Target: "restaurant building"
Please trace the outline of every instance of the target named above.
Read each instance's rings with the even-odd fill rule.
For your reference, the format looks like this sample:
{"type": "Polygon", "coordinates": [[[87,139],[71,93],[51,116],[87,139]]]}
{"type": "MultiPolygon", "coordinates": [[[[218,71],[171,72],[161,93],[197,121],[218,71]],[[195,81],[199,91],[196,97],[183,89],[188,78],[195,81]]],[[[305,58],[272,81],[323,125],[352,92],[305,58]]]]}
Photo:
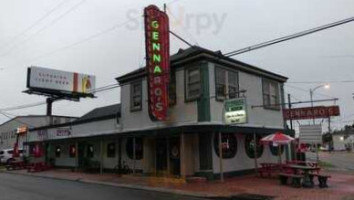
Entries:
{"type": "MultiPolygon", "coordinates": [[[[51,116],[51,117],[43,115],[30,115],[26,116],[18,116],[11,119],[5,122],[0,125],[0,150],[7,149],[11,149],[13,148],[17,138],[17,129],[21,128],[25,128],[26,129],[38,127],[47,126],[51,124],[59,124],[66,123],[72,121],[76,119],[75,117],[61,116],[51,116]]],[[[26,134],[22,134],[18,139],[19,139],[19,148],[23,149],[22,148],[22,144],[26,141],[27,137],[27,135],[26,134]]]]}
{"type": "MultiPolygon", "coordinates": [[[[283,84],[288,78],[224,56],[220,51],[215,52],[195,46],[184,50],[179,50],[171,59],[168,119],[164,121],[152,121],[148,112],[148,90],[146,68],[141,68],[116,78],[121,87],[120,104],[95,109],[82,117],[70,123],[31,129],[29,144],[33,145],[37,143],[44,144],[46,152],[43,158],[59,167],[79,168],[85,159],[99,163],[100,171],[108,171],[118,168],[129,168],[131,172],[149,175],[180,177],[195,176],[204,176],[211,179],[219,177],[221,173],[225,176],[231,176],[253,172],[255,167],[255,157],[259,162],[278,162],[278,148],[271,145],[260,145],[260,138],[277,131],[283,131],[285,126],[282,113],[284,98],[283,84]],[[225,104],[235,99],[242,104],[236,109],[241,109],[243,113],[228,117],[229,108],[225,104]],[[220,157],[219,149],[221,149],[222,159],[220,157]],[[59,132],[65,129],[67,133],[59,132]]],[[[281,148],[282,160],[286,160],[286,148],[281,148]]]]}

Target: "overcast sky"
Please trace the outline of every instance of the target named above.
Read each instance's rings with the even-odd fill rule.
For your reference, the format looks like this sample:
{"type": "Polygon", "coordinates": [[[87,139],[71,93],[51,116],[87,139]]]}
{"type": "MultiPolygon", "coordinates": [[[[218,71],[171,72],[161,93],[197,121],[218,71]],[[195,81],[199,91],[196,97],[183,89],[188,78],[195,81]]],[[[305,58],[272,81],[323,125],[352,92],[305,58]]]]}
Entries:
{"type": "MultiPolygon", "coordinates": [[[[151,3],[162,7],[163,3],[167,3],[172,29],[191,43],[215,50],[220,50],[225,53],[262,42],[354,16],[354,0],[251,0],[226,0],[220,1],[206,0],[144,1],[132,0],[126,1],[104,0],[1,0],[0,5],[0,109],[15,106],[43,101],[44,97],[21,93],[26,89],[26,68],[32,65],[96,75],[97,87],[115,83],[114,78],[142,66],[144,62],[144,41],[142,23],[142,9],[151,3]]],[[[306,84],[293,82],[330,82],[331,88],[327,90],[322,88],[315,91],[314,99],[319,99],[336,97],[340,99],[337,104],[341,106],[341,117],[333,118],[333,126],[337,128],[354,123],[354,102],[352,93],[354,93],[354,21],[344,25],[262,49],[236,56],[234,58],[277,73],[290,78],[284,89],[293,96],[292,101],[309,100],[309,89],[320,85],[320,83],[306,84]],[[353,81],[343,84],[339,81],[353,81]]],[[[120,102],[119,89],[97,94],[97,99],[84,99],[79,103],[66,101],[55,103],[53,113],[59,115],[80,116],[94,108],[120,102]]],[[[7,112],[12,115],[45,114],[45,106],[7,112]]],[[[186,45],[171,37],[171,53],[175,53],[180,48],[186,48],[186,45]]],[[[7,118],[0,115],[0,121],[4,122],[7,118]]],[[[301,120],[302,125],[310,122],[301,120]]],[[[329,106],[335,102],[327,102],[329,106]]]]}

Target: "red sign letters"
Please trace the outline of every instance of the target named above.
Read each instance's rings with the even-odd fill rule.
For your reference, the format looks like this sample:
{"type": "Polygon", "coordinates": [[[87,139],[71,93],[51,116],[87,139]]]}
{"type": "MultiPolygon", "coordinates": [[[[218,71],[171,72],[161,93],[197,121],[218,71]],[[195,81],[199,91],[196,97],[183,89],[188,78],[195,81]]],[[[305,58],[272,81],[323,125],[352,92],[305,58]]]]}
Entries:
{"type": "Polygon", "coordinates": [[[340,115],[340,111],[339,106],[327,106],[329,107],[321,106],[318,106],[314,107],[309,107],[290,109],[284,109],[283,112],[284,119],[287,120],[293,119],[294,120],[308,119],[317,118],[327,118],[331,116],[338,116],[340,115]]]}
{"type": "Polygon", "coordinates": [[[169,22],[167,14],[159,10],[159,8],[153,5],[151,5],[144,9],[145,25],[146,53],[146,66],[148,77],[148,81],[149,113],[151,120],[166,120],[167,116],[168,102],[168,88],[170,76],[169,44],[169,22]]]}

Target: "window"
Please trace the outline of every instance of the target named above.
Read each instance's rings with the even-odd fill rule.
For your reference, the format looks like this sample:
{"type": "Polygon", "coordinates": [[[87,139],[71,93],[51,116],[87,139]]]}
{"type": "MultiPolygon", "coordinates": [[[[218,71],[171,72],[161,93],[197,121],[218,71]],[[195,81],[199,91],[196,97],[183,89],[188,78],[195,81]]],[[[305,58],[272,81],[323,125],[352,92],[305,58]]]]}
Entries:
{"type": "Polygon", "coordinates": [[[262,156],[264,148],[261,142],[260,143],[261,138],[260,136],[256,136],[256,141],[254,141],[254,136],[252,135],[247,135],[245,139],[245,146],[246,154],[247,154],[249,158],[255,158],[255,145],[258,145],[256,146],[257,152],[256,151],[257,158],[258,158],[262,156]]]}
{"type": "Polygon", "coordinates": [[[111,143],[107,144],[107,157],[110,158],[114,158],[116,153],[116,147],[115,143],[111,143]]]}
{"type": "Polygon", "coordinates": [[[176,94],[176,79],[175,72],[172,72],[171,70],[171,77],[169,85],[169,105],[171,106],[176,105],[177,101],[176,94]]]}
{"type": "Polygon", "coordinates": [[[269,146],[270,150],[272,154],[272,155],[277,156],[279,155],[279,147],[280,149],[280,155],[282,155],[284,151],[284,146],[282,145],[280,145],[280,148],[277,144],[276,146],[274,145],[272,144],[274,143],[270,143],[269,146]]]}
{"type": "Polygon", "coordinates": [[[201,91],[200,76],[200,72],[199,68],[194,68],[186,70],[186,100],[193,100],[197,99],[200,95],[201,91]]]}
{"type": "Polygon", "coordinates": [[[69,156],[72,158],[76,157],[76,149],[75,145],[70,145],[69,148],[69,156]]]}
{"type": "Polygon", "coordinates": [[[92,144],[88,144],[90,145],[87,145],[87,150],[86,148],[87,151],[87,155],[86,153],[87,157],[88,158],[93,158],[94,156],[94,146],[92,144]]]}
{"type": "MultiPolygon", "coordinates": [[[[237,152],[237,139],[235,135],[231,133],[223,133],[221,134],[222,142],[222,157],[225,159],[229,159],[235,157],[235,156],[237,152]]],[[[219,134],[215,134],[214,137],[214,146],[215,152],[219,157],[219,134]]]]}
{"type": "Polygon", "coordinates": [[[61,156],[61,147],[60,146],[56,146],[55,149],[55,157],[58,158],[61,156]]]}
{"type": "Polygon", "coordinates": [[[264,108],[275,109],[279,110],[280,108],[279,102],[280,104],[279,97],[279,88],[278,83],[272,81],[266,80],[268,79],[264,79],[262,80],[263,90],[263,102],[264,108]]]}
{"type": "Polygon", "coordinates": [[[238,77],[238,73],[218,67],[216,67],[215,70],[215,83],[216,99],[218,100],[231,99],[236,98],[239,96],[238,77]]]}
{"type": "MultiPolygon", "coordinates": [[[[141,160],[143,157],[143,139],[141,138],[135,138],[135,156],[136,160],[141,160]]],[[[134,142],[134,138],[128,138],[126,146],[126,150],[127,154],[130,159],[134,159],[134,148],[133,150],[134,142]]]]}
{"type": "Polygon", "coordinates": [[[121,112],[117,112],[116,115],[116,124],[119,125],[121,116],[121,112]]]}
{"type": "Polygon", "coordinates": [[[30,144],[29,147],[29,153],[30,155],[34,155],[35,149],[35,145],[34,144],[30,144]]]}
{"type": "Polygon", "coordinates": [[[136,82],[131,84],[131,111],[138,111],[142,109],[142,82],[140,81],[141,82],[136,82]]]}

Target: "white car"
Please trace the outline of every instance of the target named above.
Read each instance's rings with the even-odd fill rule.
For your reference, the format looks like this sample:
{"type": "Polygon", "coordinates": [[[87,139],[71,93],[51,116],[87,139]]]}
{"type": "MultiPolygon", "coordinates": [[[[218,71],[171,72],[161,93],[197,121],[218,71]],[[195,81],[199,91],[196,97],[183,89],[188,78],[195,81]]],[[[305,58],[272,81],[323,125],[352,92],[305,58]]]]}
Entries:
{"type": "Polygon", "coordinates": [[[3,164],[7,164],[11,161],[16,160],[21,160],[23,156],[23,150],[21,149],[19,149],[20,156],[18,158],[14,158],[12,157],[13,151],[13,149],[2,149],[4,150],[0,150],[0,163],[3,164]]]}

